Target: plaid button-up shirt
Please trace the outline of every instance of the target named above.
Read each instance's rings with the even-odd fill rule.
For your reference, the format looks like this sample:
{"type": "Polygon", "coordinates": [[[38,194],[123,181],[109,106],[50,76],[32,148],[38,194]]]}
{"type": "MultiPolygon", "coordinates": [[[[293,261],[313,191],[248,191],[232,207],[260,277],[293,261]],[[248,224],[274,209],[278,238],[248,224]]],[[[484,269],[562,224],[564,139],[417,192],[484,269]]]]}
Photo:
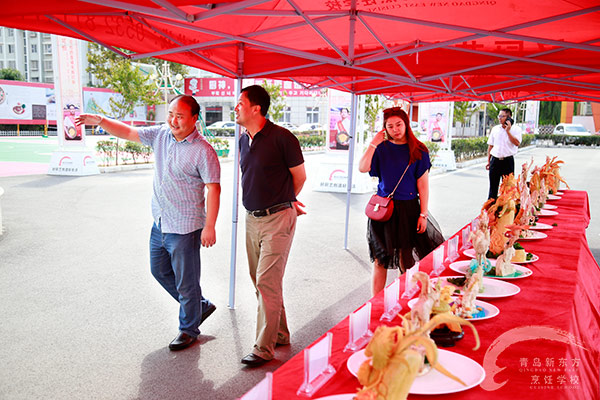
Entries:
{"type": "Polygon", "coordinates": [[[157,225],[160,221],[162,233],[186,234],[204,228],[206,217],[204,191],[206,183],[220,183],[220,166],[216,152],[206,140],[196,129],[187,137],[178,143],[167,124],[159,126],[146,127],[138,129],[139,136],[142,143],[152,147],[155,155],[155,172],[153,186],[152,211],[153,218],[157,225]]]}

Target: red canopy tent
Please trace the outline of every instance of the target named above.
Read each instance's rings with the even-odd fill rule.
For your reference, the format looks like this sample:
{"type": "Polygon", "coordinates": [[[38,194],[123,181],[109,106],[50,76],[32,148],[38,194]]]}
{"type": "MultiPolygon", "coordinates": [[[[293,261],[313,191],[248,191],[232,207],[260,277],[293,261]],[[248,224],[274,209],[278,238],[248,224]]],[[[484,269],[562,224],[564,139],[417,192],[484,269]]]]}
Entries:
{"type": "MultiPolygon", "coordinates": [[[[137,59],[151,56],[188,65],[234,78],[270,78],[296,81],[311,89],[332,88],[357,94],[388,94],[415,102],[471,100],[501,101],[546,100],[600,101],[600,7],[597,0],[526,0],[214,0],[76,0],[65,2],[31,0],[25,5],[15,2],[3,4],[0,25],[62,35],[97,42],[130,59],[137,59]]],[[[236,248],[238,169],[235,170],[232,249],[236,248]]],[[[235,251],[232,250],[232,269],[230,291],[230,307],[234,304],[235,251]]],[[[348,203],[351,189],[354,139],[349,150],[348,203]]],[[[349,210],[347,206],[346,215],[346,237],[349,210]]],[[[354,121],[350,132],[356,131],[354,121]]]]}
{"type": "Polygon", "coordinates": [[[64,35],[97,42],[123,54],[119,48],[128,50],[127,57],[134,59],[152,56],[196,67],[230,77],[265,77],[294,80],[312,87],[328,87],[355,93],[385,93],[416,101],[440,101],[478,99],[496,101],[536,99],[600,101],[597,91],[600,87],[600,7],[597,0],[547,0],[543,4],[530,0],[413,1],[409,0],[250,0],[240,1],[214,0],[210,2],[182,0],[96,0],[61,2],[31,0],[26,7],[18,3],[4,3],[0,25],[64,35]]]}

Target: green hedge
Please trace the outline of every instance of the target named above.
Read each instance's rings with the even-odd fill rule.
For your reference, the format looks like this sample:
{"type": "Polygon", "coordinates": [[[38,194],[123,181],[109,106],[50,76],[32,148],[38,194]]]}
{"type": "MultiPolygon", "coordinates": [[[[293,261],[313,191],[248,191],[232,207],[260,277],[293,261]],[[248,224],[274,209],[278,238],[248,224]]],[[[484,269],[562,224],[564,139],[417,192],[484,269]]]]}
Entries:
{"type": "Polygon", "coordinates": [[[537,140],[551,140],[554,145],[571,145],[594,146],[600,146],[600,135],[584,136],[561,135],[555,134],[547,134],[543,135],[535,135],[537,140]]]}
{"type": "Polygon", "coordinates": [[[313,134],[315,135],[307,134],[297,134],[296,137],[298,138],[300,145],[303,150],[308,149],[316,148],[325,146],[325,134],[313,134]]]}
{"type": "MultiPolygon", "coordinates": [[[[474,138],[458,139],[452,139],[451,148],[454,152],[457,161],[462,161],[482,157],[486,157],[487,155],[488,143],[487,145],[488,137],[472,137],[474,138]]],[[[520,146],[522,148],[531,145],[536,136],[537,135],[523,134],[520,146]]]]}

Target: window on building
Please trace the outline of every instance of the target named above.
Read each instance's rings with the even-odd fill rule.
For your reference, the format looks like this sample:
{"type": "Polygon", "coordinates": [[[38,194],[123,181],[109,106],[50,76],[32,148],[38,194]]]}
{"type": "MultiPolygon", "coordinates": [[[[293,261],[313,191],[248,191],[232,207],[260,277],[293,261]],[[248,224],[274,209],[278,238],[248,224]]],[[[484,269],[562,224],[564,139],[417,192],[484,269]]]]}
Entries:
{"type": "Polygon", "coordinates": [[[285,107],[283,110],[283,118],[282,122],[291,122],[291,107],[285,107]]]}
{"type": "Polygon", "coordinates": [[[44,62],[44,70],[48,71],[52,70],[52,62],[51,60],[47,60],[45,61],[44,62]]]}
{"type": "Polygon", "coordinates": [[[3,51],[4,47],[1,43],[0,45],[0,54],[3,54],[3,51]]]}
{"type": "Polygon", "coordinates": [[[39,82],[39,77],[33,77],[29,80],[32,82],[39,82]]]}
{"type": "Polygon", "coordinates": [[[306,107],[306,122],[309,123],[318,123],[319,121],[319,107],[306,107]]]}
{"type": "Polygon", "coordinates": [[[9,28],[7,31],[7,36],[10,37],[14,37],[14,29],[9,28]]]}
{"type": "Polygon", "coordinates": [[[8,52],[9,54],[13,54],[14,52],[14,46],[15,45],[11,44],[6,45],[8,46],[8,52]]]}
{"type": "Polygon", "coordinates": [[[223,120],[223,113],[222,106],[207,106],[206,109],[206,125],[209,125],[215,122],[223,120]]]}
{"type": "Polygon", "coordinates": [[[54,83],[53,76],[45,76],[44,78],[44,82],[47,83],[54,83]]]}
{"type": "Polygon", "coordinates": [[[16,61],[13,60],[9,60],[8,63],[8,68],[12,69],[16,69],[16,61]]]}
{"type": "Polygon", "coordinates": [[[36,38],[37,36],[37,32],[29,32],[29,36],[32,38],[36,38]]]}
{"type": "Polygon", "coordinates": [[[4,69],[4,61],[0,60],[0,69],[4,69]]]}
{"type": "Polygon", "coordinates": [[[50,39],[51,37],[51,35],[47,33],[43,33],[42,36],[44,39],[50,39]]]}
{"type": "Polygon", "coordinates": [[[37,48],[37,44],[31,44],[31,51],[32,53],[36,53],[38,52],[37,48]]]}
{"type": "Polygon", "coordinates": [[[42,45],[44,46],[44,53],[46,54],[50,54],[52,51],[52,45],[50,44],[46,44],[42,45]]]}
{"type": "Polygon", "coordinates": [[[38,60],[32,60],[30,63],[30,69],[33,71],[37,71],[39,68],[39,64],[38,60]]]}

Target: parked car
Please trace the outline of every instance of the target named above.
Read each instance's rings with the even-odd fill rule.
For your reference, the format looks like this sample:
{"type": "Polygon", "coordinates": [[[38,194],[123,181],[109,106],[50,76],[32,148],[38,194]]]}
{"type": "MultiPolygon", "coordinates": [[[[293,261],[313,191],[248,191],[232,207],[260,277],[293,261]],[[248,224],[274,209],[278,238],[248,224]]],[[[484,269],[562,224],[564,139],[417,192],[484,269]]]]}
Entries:
{"type": "Polygon", "coordinates": [[[276,124],[285,128],[291,131],[293,131],[297,129],[298,127],[295,125],[291,123],[287,122],[277,122],[276,124]]]}
{"type": "Polygon", "coordinates": [[[304,132],[319,131],[323,131],[326,129],[320,125],[316,123],[307,123],[300,125],[296,130],[295,128],[294,132],[304,132]]]}
{"type": "Polygon", "coordinates": [[[215,122],[207,127],[207,128],[212,129],[227,129],[229,128],[234,129],[235,127],[235,122],[229,121],[217,121],[219,122],[215,122]]]}
{"type": "Polygon", "coordinates": [[[587,130],[584,126],[580,124],[564,123],[559,123],[554,129],[553,134],[569,135],[580,136],[588,136],[593,134],[587,130]]]}

